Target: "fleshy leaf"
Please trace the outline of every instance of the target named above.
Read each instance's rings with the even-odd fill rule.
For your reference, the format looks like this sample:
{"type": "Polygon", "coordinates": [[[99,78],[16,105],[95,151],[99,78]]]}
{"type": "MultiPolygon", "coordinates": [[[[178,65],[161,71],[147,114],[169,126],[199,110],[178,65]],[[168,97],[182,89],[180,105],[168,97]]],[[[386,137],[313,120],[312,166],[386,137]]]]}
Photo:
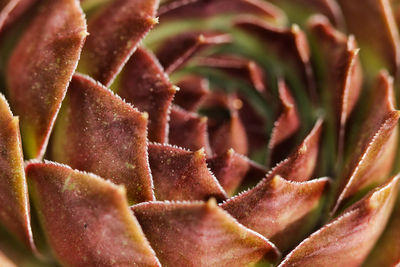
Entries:
{"type": "Polygon", "coordinates": [[[215,55],[207,57],[202,57],[196,60],[196,65],[209,67],[219,69],[224,71],[231,75],[234,78],[240,78],[246,81],[252,85],[255,89],[261,93],[265,93],[266,87],[265,75],[263,70],[255,61],[240,57],[236,56],[229,55],[215,55]]]}
{"type": "Polygon", "coordinates": [[[308,235],[316,221],[312,216],[314,211],[317,209],[324,192],[329,184],[329,179],[323,178],[300,183],[286,180],[278,176],[265,179],[254,188],[228,200],[220,205],[241,223],[247,227],[261,234],[272,241],[280,250],[286,250],[294,245],[308,235]]]}
{"type": "Polygon", "coordinates": [[[16,265],[8,258],[0,251],[0,266],[5,267],[17,267],[17,265],[16,265]]]}
{"type": "Polygon", "coordinates": [[[152,183],[147,154],[147,114],[140,112],[113,94],[110,90],[88,77],[75,74],[72,80],[56,126],[53,142],[52,159],[58,162],[65,163],[76,169],[92,172],[112,181],[117,184],[123,184],[126,188],[129,201],[137,202],[153,200],[152,183]]]}
{"type": "Polygon", "coordinates": [[[363,267],[372,267],[376,266],[383,267],[390,267],[394,266],[398,267],[398,264],[400,264],[400,215],[400,195],[398,195],[397,200],[395,206],[385,230],[379,240],[376,244],[374,248],[368,257],[364,262],[363,267]]]}
{"type": "Polygon", "coordinates": [[[359,266],[367,256],[384,229],[393,207],[398,190],[398,185],[399,177],[395,177],[386,184],[378,188],[356,203],[344,211],[343,215],[338,217],[314,233],[297,246],[285,259],[279,266],[281,267],[292,266],[345,266],[351,267],[359,266]]]}
{"type": "Polygon", "coordinates": [[[22,138],[27,157],[41,157],[45,151],[50,133],[61,104],[66,92],[68,84],[75,69],[86,34],[86,26],[84,17],[78,2],[74,0],[53,0],[44,1],[35,18],[21,38],[10,59],[7,72],[10,105],[21,120],[22,138]]]}
{"type": "Polygon", "coordinates": [[[4,97],[0,94],[0,201],[2,204],[0,207],[0,222],[21,241],[31,248],[35,251],[35,247],[32,234],[30,222],[30,213],[28,191],[25,177],[23,157],[19,129],[19,122],[18,118],[13,116],[4,97]]]}
{"type": "Polygon", "coordinates": [[[180,34],[176,35],[165,40],[157,50],[156,54],[161,63],[164,67],[167,73],[171,73],[177,69],[181,66],[195,54],[202,49],[211,45],[223,44],[232,41],[229,35],[221,33],[207,32],[185,32],[180,34]]]}
{"type": "Polygon", "coordinates": [[[27,176],[34,186],[34,203],[38,212],[40,220],[49,242],[58,259],[63,263],[70,266],[160,266],[154,252],[145,237],[135,217],[130,212],[124,188],[102,179],[92,174],[76,171],[66,166],[48,162],[50,163],[31,163],[26,167],[27,176]]]}
{"type": "Polygon", "coordinates": [[[254,17],[249,17],[238,18],[235,22],[235,26],[259,38],[268,49],[274,52],[279,59],[285,61],[294,67],[300,76],[300,77],[305,83],[305,88],[307,88],[311,98],[315,101],[317,98],[313,73],[310,60],[310,51],[305,33],[296,25],[289,28],[277,27],[274,26],[264,20],[254,17]]]}
{"type": "Polygon", "coordinates": [[[273,244],[258,234],[242,226],[222,209],[217,206],[214,199],[210,199],[207,203],[201,202],[187,203],[151,202],[141,204],[131,207],[163,266],[197,266],[201,267],[212,266],[247,266],[258,262],[263,256],[270,260],[276,260],[279,253],[273,244]]]}
{"type": "Polygon", "coordinates": [[[155,144],[150,144],[148,148],[150,165],[154,182],[154,191],[157,200],[206,200],[213,196],[219,200],[225,200],[227,197],[225,192],[214,176],[207,167],[205,154],[203,149],[193,152],[167,145],[155,144]]]}
{"type": "Polygon", "coordinates": [[[351,1],[345,0],[338,1],[342,9],[350,32],[354,34],[361,47],[361,54],[366,60],[364,66],[368,69],[378,70],[382,68],[386,68],[390,70],[391,74],[395,76],[400,60],[400,44],[399,35],[391,7],[390,0],[355,0],[351,1]]]}
{"type": "Polygon", "coordinates": [[[275,163],[280,161],[286,155],[281,155],[288,151],[284,149],[278,145],[285,146],[285,141],[292,143],[287,139],[291,139],[298,131],[300,127],[300,120],[296,104],[286,84],[283,80],[279,80],[278,85],[281,110],[280,115],[274,123],[274,127],[272,131],[268,147],[270,151],[270,159],[271,163],[275,163]]]}
{"type": "Polygon", "coordinates": [[[186,110],[193,111],[199,106],[204,98],[209,92],[209,86],[208,81],[200,76],[188,75],[178,82],[176,86],[180,89],[176,94],[174,100],[174,104],[178,105],[186,110]]]}
{"type": "Polygon", "coordinates": [[[232,149],[230,149],[225,152],[219,155],[213,157],[207,160],[207,163],[211,170],[215,175],[221,185],[226,191],[230,196],[233,195],[244,180],[250,180],[256,182],[260,180],[265,176],[266,172],[263,166],[261,166],[244,156],[237,153],[232,149]]]}
{"type": "Polygon", "coordinates": [[[397,147],[397,135],[398,137],[397,124],[400,116],[400,112],[394,109],[393,79],[389,77],[386,72],[381,72],[371,94],[372,103],[369,109],[370,111],[363,126],[360,130],[361,135],[357,146],[344,170],[342,175],[336,203],[333,212],[335,212],[343,202],[362,190],[385,181],[391,171],[395,156],[397,147]]]}
{"type": "Polygon", "coordinates": [[[158,8],[159,0],[115,0],[103,7],[88,23],[88,27],[89,35],[84,46],[78,68],[79,71],[87,74],[106,85],[110,85],[125,63],[137,47],[139,43],[153,26],[159,22],[155,17],[156,9],[158,8]]]}
{"type": "Polygon", "coordinates": [[[20,0],[4,0],[0,2],[0,30],[2,30],[4,25],[10,14],[14,9],[17,5],[20,0]]]}
{"type": "Polygon", "coordinates": [[[176,91],[176,87],[169,81],[157,59],[148,51],[143,48],[138,48],[129,60],[120,75],[118,86],[116,91],[122,98],[131,103],[141,111],[149,113],[148,130],[148,135],[149,141],[166,143],[168,138],[168,114],[172,100],[176,91]]]}
{"type": "Polygon", "coordinates": [[[358,56],[358,52],[357,45],[353,36],[347,37],[340,32],[335,30],[324,17],[316,16],[310,22],[310,27],[318,42],[318,46],[322,54],[322,59],[325,69],[325,77],[323,86],[326,91],[331,94],[331,101],[333,109],[335,127],[338,133],[338,139],[339,154],[342,153],[346,122],[352,111],[358,99],[361,90],[362,80],[362,71],[358,56]]]}
{"type": "Polygon", "coordinates": [[[200,117],[195,113],[184,110],[175,106],[173,106],[171,110],[170,117],[170,122],[169,143],[175,145],[194,151],[204,148],[207,155],[211,155],[211,151],[209,143],[207,128],[207,117],[200,117]]]}
{"type": "Polygon", "coordinates": [[[322,120],[318,120],[312,130],[309,134],[292,154],[287,158],[281,162],[276,165],[267,175],[268,177],[272,177],[276,175],[280,175],[286,179],[299,182],[309,180],[311,177],[317,164],[319,145],[319,141],[322,129],[322,120]]]}
{"type": "Polygon", "coordinates": [[[268,2],[257,0],[215,0],[211,1],[205,0],[195,0],[191,1],[181,0],[175,0],[160,6],[159,13],[161,20],[170,19],[198,18],[224,14],[246,13],[261,16],[278,23],[283,23],[286,19],[285,15],[280,9],[268,2]]]}

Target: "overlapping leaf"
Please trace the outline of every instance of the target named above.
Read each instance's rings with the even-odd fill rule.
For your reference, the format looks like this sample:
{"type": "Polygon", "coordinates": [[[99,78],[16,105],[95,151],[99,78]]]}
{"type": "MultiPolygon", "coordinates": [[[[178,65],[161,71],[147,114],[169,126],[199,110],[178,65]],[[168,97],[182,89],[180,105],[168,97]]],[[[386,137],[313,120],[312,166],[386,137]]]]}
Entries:
{"type": "Polygon", "coordinates": [[[152,27],[158,22],[155,18],[156,9],[158,8],[159,0],[116,0],[109,3],[99,11],[99,13],[89,20],[88,25],[89,36],[84,46],[78,68],[79,71],[88,74],[95,79],[106,85],[110,84],[143,38],[152,27]]]}
{"type": "Polygon", "coordinates": [[[35,251],[35,247],[32,234],[30,220],[30,212],[28,192],[25,176],[22,149],[19,128],[19,122],[18,118],[13,116],[4,97],[0,94],[0,201],[2,204],[0,208],[0,222],[21,241],[31,248],[35,251]]]}
{"type": "Polygon", "coordinates": [[[219,200],[225,200],[227,195],[212,173],[207,168],[204,148],[193,152],[167,145],[155,144],[149,144],[149,160],[154,182],[156,200],[206,200],[211,197],[215,197],[219,200]]]}
{"type": "Polygon", "coordinates": [[[86,76],[75,74],[72,79],[66,99],[56,126],[53,142],[52,157],[55,161],[67,164],[73,168],[95,173],[118,184],[123,184],[126,188],[129,201],[139,202],[153,199],[152,182],[147,155],[147,122],[148,118],[146,113],[142,113],[116,96],[108,89],[86,76]]]}
{"type": "Polygon", "coordinates": [[[122,98],[131,103],[141,111],[149,113],[148,130],[148,136],[149,140],[155,142],[166,143],[168,138],[168,114],[172,100],[176,91],[176,87],[169,81],[157,59],[148,51],[143,48],[138,48],[126,65],[120,76],[117,90],[116,91],[122,98]]]}
{"type": "Polygon", "coordinates": [[[341,178],[337,201],[334,208],[334,212],[346,200],[367,187],[382,183],[390,173],[394,160],[397,147],[397,123],[400,116],[400,112],[394,109],[393,80],[386,72],[381,72],[371,95],[372,102],[369,108],[369,112],[363,126],[360,131],[360,137],[356,148],[343,171],[341,178]]]}
{"type": "Polygon", "coordinates": [[[194,111],[201,103],[204,98],[209,92],[209,86],[208,81],[200,76],[190,75],[191,76],[186,76],[181,80],[177,84],[179,90],[176,94],[174,100],[174,104],[175,104],[185,109],[190,111],[194,111]]]}
{"type": "Polygon", "coordinates": [[[34,202],[49,242],[57,257],[64,264],[70,266],[160,266],[159,262],[144,235],[136,219],[130,212],[124,188],[113,184],[94,175],[73,170],[69,167],[49,162],[50,163],[30,163],[26,169],[27,175],[34,186],[34,202]]]}
{"type": "Polygon", "coordinates": [[[344,266],[353,267],[361,265],[384,229],[393,207],[397,194],[399,177],[395,177],[386,184],[376,189],[364,198],[347,209],[343,214],[314,233],[295,248],[285,259],[279,266],[281,267],[290,266],[344,266]]]}
{"type": "Polygon", "coordinates": [[[258,234],[244,227],[216,205],[215,200],[211,199],[207,203],[201,202],[190,203],[152,202],[140,204],[132,207],[133,211],[163,266],[244,266],[256,263],[263,257],[269,260],[276,260],[279,253],[273,244],[258,234]]]}
{"type": "Polygon", "coordinates": [[[21,119],[22,138],[27,157],[41,157],[44,152],[54,121],[66,92],[67,86],[75,69],[86,34],[86,26],[82,11],[77,1],[52,0],[44,1],[35,18],[22,37],[12,54],[8,65],[7,76],[10,103],[14,111],[21,119]]]}

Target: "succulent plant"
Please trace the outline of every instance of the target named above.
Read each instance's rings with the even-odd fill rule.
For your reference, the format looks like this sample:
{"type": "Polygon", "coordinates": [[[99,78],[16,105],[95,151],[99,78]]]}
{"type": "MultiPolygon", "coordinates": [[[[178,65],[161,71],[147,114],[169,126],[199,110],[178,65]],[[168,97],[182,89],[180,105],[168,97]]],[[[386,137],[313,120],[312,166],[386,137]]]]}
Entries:
{"type": "Polygon", "coordinates": [[[396,0],[83,0],[5,0],[0,2],[0,252],[0,266],[281,266],[400,266],[400,202],[399,191],[398,122],[400,115],[395,102],[399,94],[400,41],[398,31],[400,23],[400,2],[396,0]]]}

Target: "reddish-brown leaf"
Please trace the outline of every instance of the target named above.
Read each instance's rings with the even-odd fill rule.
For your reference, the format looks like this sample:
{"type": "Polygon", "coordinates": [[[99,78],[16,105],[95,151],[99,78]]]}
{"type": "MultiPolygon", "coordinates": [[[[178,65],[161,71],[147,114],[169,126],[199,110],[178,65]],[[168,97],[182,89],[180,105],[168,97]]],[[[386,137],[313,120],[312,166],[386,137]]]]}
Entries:
{"type": "Polygon", "coordinates": [[[195,266],[203,267],[210,266],[247,266],[258,262],[263,256],[270,260],[274,260],[278,257],[279,253],[273,244],[258,234],[242,226],[222,209],[217,206],[214,199],[210,199],[207,203],[201,202],[187,203],[153,202],[141,204],[131,207],[163,266],[174,266],[178,267],[195,266]]]}
{"type": "Polygon", "coordinates": [[[175,106],[173,106],[171,110],[170,117],[170,122],[169,143],[181,147],[194,151],[204,148],[207,155],[211,155],[211,151],[209,143],[207,128],[207,117],[200,117],[195,113],[189,112],[175,106]]]}
{"type": "Polygon", "coordinates": [[[323,178],[301,183],[286,180],[278,176],[265,179],[254,188],[228,200],[220,205],[241,223],[247,227],[263,235],[277,245],[279,249],[286,250],[294,245],[308,235],[316,221],[313,217],[313,212],[318,208],[322,196],[326,188],[329,183],[329,179],[323,178]]]}
{"type": "Polygon", "coordinates": [[[334,267],[338,266],[355,267],[360,265],[367,256],[384,229],[394,205],[398,189],[398,185],[399,177],[395,177],[386,184],[378,188],[350,207],[340,216],[317,231],[307,238],[292,251],[279,266],[281,267],[292,266],[310,266],[321,267],[330,266],[334,267]]]}
{"type": "Polygon", "coordinates": [[[95,79],[106,85],[110,85],[125,63],[137,47],[139,43],[154,25],[158,23],[155,14],[159,4],[159,0],[116,0],[110,2],[89,20],[88,27],[89,35],[84,46],[78,68],[79,71],[88,74],[95,79]]]}
{"type": "Polygon", "coordinates": [[[30,163],[26,169],[27,175],[34,186],[34,203],[39,215],[40,220],[49,242],[58,259],[67,266],[160,266],[154,252],[145,237],[136,219],[129,210],[125,189],[101,178],[92,174],[76,171],[66,166],[49,162],[47,163],[30,163]]]}
{"type": "Polygon", "coordinates": [[[162,21],[169,19],[173,19],[198,18],[224,14],[246,13],[265,17],[269,20],[275,21],[278,23],[283,23],[286,19],[285,14],[280,9],[268,2],[257,0],[215,0],[211,1],[207,0],[193,0],[189,1],[185,0],[173,0],[161,6],[158,13],[162,21]]]}
{"type": "Polygon", "coordinates": [[[168,119],[170,106],[176,90],[176,88],[169,80],[158,61],[151,53],[143,48],[138,48],[129,60],[121,73],[116,91],[122,98],[131,103],[141,111],[149,113],[148,135],[149,141],[167,143],[168,139],[168,119]]]}
{"type": "Polygon", "coordinates": [[[152,180],[149,167],[147,153],[147,114],[140,112],[113,94],[110,90],[88,77],[75,74],[72,80],[56,126],[53,142],[52,159],[58,162],[65,163],[76,169],[92,172],[112,181],[117,184],[123,184],[126,188],[129,201],[140,202],[154,199],[152,188],[152,180]]]}
{"type": "Polygon", "coordinates": [[[0,3],[0,30],[2,30],[5,23],[11,13],[16,7],[20,1],[21,0],[2,0],[0,3]]]}
{"type": "Polygon", "coordinates": [[[263,70],[255,61],[240,57],[236,56],[228,55],[214,55],[207,57],[201,57],[196,60],[196,65],[205,66],[222,70],[226,72],[234,78],[236,79],[238,78],[246,81],[252,85],[255,89],[261,93],[265,93],[266,88],[266,84],[265,75],[263,70]]]}
{"type": "Polygon", "coordinates": [[[322,63],[325,69],[323,87],[327,91],[331,94],[331,101],[335,118],[335,126],[338,133],[338,140],[339,154],[342,153],[346,122],[352,111],[358,99],[361,90],[362,80],[362,74],[361,65],[358,56],[358,52],[357,45],[353,36],[347,37],[340,32],[335,30],[324,17],[316,16],[310,22],[310,27],[312,32],[318,41],[318,46],[322,55],[322,63]]]}
{"type": "Polygon", "coordinates": [[[305,83],[305,88],[307,88],[312,99],[316,100],[315,80],[310,61],[310,52],[309,47],[305,33],[296,25],[294,25],[290,28],[275,27],[264,20],[254,17],[248,17],[238,18],[235,22],[235,26],[259,38],[264,44],[280,61],[284,61],[287,64],[295,68],[300,77],[305,83]]]}
{"type": "Polygon", "coordinates": [[[156,54],[161,63],[164,67],[167,73],[171,73],[177,69],[181,66],[195,54],[203,49],[212,45],[223,44],[231,41],[230,36],[226,34],[221,33],[209,32],[185,32],[180,34],[173,36],[164,41],[161,45],[157,50],[156,54]]]}
{"type": "Polygon", "coordinates": [[[4,97],[0,93],[0,201],[2,204],[0,207],[0,222],[20,240],[35,251],[35,246],[33,240],[30,222],[30,213],[28,191],[25,177],[24,166],[19,127],[19,122],[18,118],[13,116],[4,97]]]}
{"type": "Polygon", "coordinates": [[[280,175],[286,179],[299,182],[309,180],[311,177],[317,164],[319,145],[319,141],[322,129],[322,120],[318,120],[312,130],[309,134],[292,154],[287,158],[281,162],[276,165],[267,175],[267,176],[271,178],[276,175],[280,175]]]}
{"type": "Polygon", "coordinates": [[[370,62],[376,64],[378,68],[386,68],[390,69],[391,74],[395,76],[400,60],[400,53],[399,49],[400,45],[399,35],[391,7],[390,0],[355,0],[351,1],[345,0],[339,0],[338,2],[342,9],[350,32],[355,34],[357,40],[362,48],[362,52],[368,53],[374,58],[370,62]]]}
{"type": "Polygon", "coordinates": [[[67,87],[76,66],[86,34],[86,26],[84,17],[78,2],[74,0],[49,0],[44,1],[35,18],[21,38],[10,59],[7,71],[7,79],[11,106],[21,120],[22,138],[27,157],[41,157],[45,151],[49,136],[62,101],[65,95],[67,87]]]}
{"type": "Polygon", "coordinates": [[[392,168],[397,148],[397,123],[400,116],[400,112],[394,109],[393,79],[389,77],[386,72],[381,72],[371,94],[372,103],[369,108],[369,112],[360,131],[359,141],[355,150],[352,154],[351,158],[345,167],[341,177],[340,187],[337,193],[338,197],[333,211],[340,207],[343,202],[362,190],[370,186],[381,183],[386,180],[392,168]]]}
{"type": "Polygon", "coordinates": [[[207,163],[211,170],[215,175],[221,185],[231,197],[237,190],[244,180],[249,181],[256,182],[260,180],[265,176],[266,172],[265,168],[252,161],[246,157],[237,153],[232,149],[230,149],[225,152],[219,155],[217,155],[207,160],[207,163]]]}
{"type": "Polygon", "coordinates": [[[206,200],[213,196],[220,201],[225,200],[227,197],[225,192],[214,176],[207,167],[205,154],[203,149],[193,152],[169,145],[155,144],[150,144],[148,148],[150,167],[152,172],[154,183],[154,191],[157,200],[206,200]]]}
{"type": "Polygon", "coordinates": [[[208,80],[200,76],[188,75],[178,82],[176,86],[180,89],[176,94],[174,100],[174,104],[178,105],[186,110],[192,111],[196,110],[203,100],[205,96],[209,93],[209,85],[208,80]]]}

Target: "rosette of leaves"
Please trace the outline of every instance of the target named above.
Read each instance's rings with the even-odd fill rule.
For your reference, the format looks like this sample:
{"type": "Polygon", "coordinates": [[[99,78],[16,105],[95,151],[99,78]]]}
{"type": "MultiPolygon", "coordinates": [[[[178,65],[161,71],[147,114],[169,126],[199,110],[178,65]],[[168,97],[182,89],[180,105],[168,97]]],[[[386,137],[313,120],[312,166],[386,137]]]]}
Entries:
{"type": "Polygon", "coordinates": [[[0,9],[0,266],[351,266],[396,266],[400,264],[400,215],[398,141],[398,121],[400,114],[396,107],[399,85],[400,44],[398,30],[400,7],[397,0],[163,0],[3,0],[0,9]]]}

